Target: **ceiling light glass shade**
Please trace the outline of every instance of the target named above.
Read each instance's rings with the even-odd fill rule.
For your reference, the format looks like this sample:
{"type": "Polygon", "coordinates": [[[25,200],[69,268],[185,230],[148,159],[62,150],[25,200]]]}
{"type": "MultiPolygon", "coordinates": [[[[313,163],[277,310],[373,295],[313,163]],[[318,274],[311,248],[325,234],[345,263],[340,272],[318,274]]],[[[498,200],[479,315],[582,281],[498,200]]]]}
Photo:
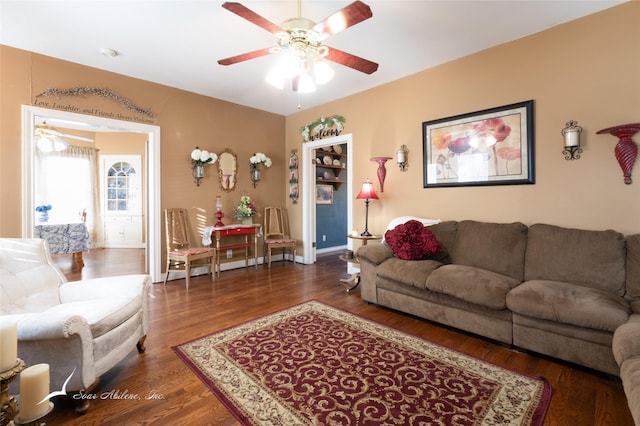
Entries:
{"type": "Polygon", "coordinates": [[[297,56],[289,49],[283,49],[280,54],[280,57],[276,66],[276,68],[281,74],[283,78],[288,79],[292,79],[298,74],[300,66],[300,62],[297,56]]]}
{"type": "Polygon", "coordinates": [[[300,74],[298,84],[298,92],[303,93],[308,93],[316,91],[316,86],[313,80],[309,74],[305,72],[300,74]]]}
{"type": "Polygon", "coordinates": [[[335,74],[335,71],[324,61],[320,60],[315,62],[314,67],[315,82],[318,84],[324,84],[331,80],[335,74]]]}

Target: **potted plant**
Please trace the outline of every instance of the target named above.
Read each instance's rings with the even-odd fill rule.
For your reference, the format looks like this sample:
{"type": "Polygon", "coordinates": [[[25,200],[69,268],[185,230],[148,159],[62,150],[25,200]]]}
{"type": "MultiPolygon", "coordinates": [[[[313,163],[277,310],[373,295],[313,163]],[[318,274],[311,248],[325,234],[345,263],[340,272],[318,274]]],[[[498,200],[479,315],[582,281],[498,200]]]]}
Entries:
{"type": "Polygon", "coordinates": [[[257,215],[257,210],[254,204],[249,196],[241,196],[239,205],[235,208],[233,213],[235,218],[243,224],[251,224],[253,221],[253,216],[257,215]]]}

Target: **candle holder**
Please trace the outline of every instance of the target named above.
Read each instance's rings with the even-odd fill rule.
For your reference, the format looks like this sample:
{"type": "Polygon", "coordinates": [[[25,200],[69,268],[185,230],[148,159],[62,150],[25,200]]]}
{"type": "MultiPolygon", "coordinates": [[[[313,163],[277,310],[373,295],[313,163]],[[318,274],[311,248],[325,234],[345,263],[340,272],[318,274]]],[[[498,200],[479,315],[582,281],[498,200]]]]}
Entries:
{"type": "Polygon", "coordinates": [[[23,420],[19,418],[19,411],[17,416],[14,418],[13,423],[16,426],[43,426],[46,424],[39,421],[50,413],[54,409],[54,405],[51,401],[49,404],[48,411],[41,416],[37,418],[33,419],[23,420]]]}
{"type": "Polygon", "coordinates": [[[6,426],[14,419],[18,411],[17,410],[18,405],[15,397],[9,395],[9,384],[17,377],[19,373],[25,369],[25,362],[18,358],[17,357],[15,366],[7,370],[0,372],[0,405],[1,409],[0,416],[0,426],[6,426]]]}
{"type": "Polygon", "coordinates": [[[384,183],[386,176],[386,169],[385,164],[389,159],[390,161],[391,157],[373,157],[369,160],[379,163],[378,164],[377,174],[380,186],[380,191],[384,193],[384,183]]]}
{"type": "Polygon", "coordinates": [[[624,178],[624,183],[628,185],[632,183],[632,169],[638,153],[638,148],[631,137],[640,130],[640,123],[634,123],[611,127],[598,131],[597,134],[609,133],[619,138],[619,141],[616,145],[614,152],[617,160],[622,170],[624,178]]]}
{"type": "Polygon", "coordinates": [[[222,221],[223,216],[224,218],[224,214],[222,210],[223,208],[221,198],[221,196],[217,196],[216,199],[216,212],[214,215],[217,221],[214,226],[217,227],[223,227],[224,223],[222,221]]]}

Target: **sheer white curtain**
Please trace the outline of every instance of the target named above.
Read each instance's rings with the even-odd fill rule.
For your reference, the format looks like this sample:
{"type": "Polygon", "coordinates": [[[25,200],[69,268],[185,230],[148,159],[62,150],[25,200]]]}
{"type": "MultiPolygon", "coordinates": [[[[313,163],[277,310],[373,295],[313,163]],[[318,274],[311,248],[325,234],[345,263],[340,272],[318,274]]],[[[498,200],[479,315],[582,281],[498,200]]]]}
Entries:
{"type": "Polygon", "coordinates": [[[36,149],[34,178],[35,177],[35,206],[47,204],[52,206],[49,216],[52,223],[67,223],[80,221],[82,211],[86,209],[87,217],[87,225],[93,242],[97,240],[97,231],[101,229],[100,222],[99,181],[98,150],[90,147],[80,147],[72,145],[62,151],[42,152],[36,149]]]}

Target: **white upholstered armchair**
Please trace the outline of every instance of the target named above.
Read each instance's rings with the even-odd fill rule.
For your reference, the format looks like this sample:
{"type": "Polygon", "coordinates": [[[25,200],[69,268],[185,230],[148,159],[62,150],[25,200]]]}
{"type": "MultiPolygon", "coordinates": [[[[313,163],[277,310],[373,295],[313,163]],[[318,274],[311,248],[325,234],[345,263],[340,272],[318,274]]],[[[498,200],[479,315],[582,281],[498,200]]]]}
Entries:
{"type": "MultiPolygon", "coordinates": [[[[40,239],[16,239],[0,238],[0,321],[13,321],[17,324],[18,344],[18,355],[28,366],[40,363],[50,364],[51,390],[61,390],[64,382],[75,369],[66,389],[70,394],[75,391],[92,389],[98,382],[99,377],[129,355],[136,345],[139,353],[143,352],[148,327],[147,308],[147,295],[151,281],[149,275],[127,275],[68,282],[60,270],[52,263],[45,241],[40,239]]],[[[86,405],[77,407],[78,411],[86,410],[86,405]]]]}

